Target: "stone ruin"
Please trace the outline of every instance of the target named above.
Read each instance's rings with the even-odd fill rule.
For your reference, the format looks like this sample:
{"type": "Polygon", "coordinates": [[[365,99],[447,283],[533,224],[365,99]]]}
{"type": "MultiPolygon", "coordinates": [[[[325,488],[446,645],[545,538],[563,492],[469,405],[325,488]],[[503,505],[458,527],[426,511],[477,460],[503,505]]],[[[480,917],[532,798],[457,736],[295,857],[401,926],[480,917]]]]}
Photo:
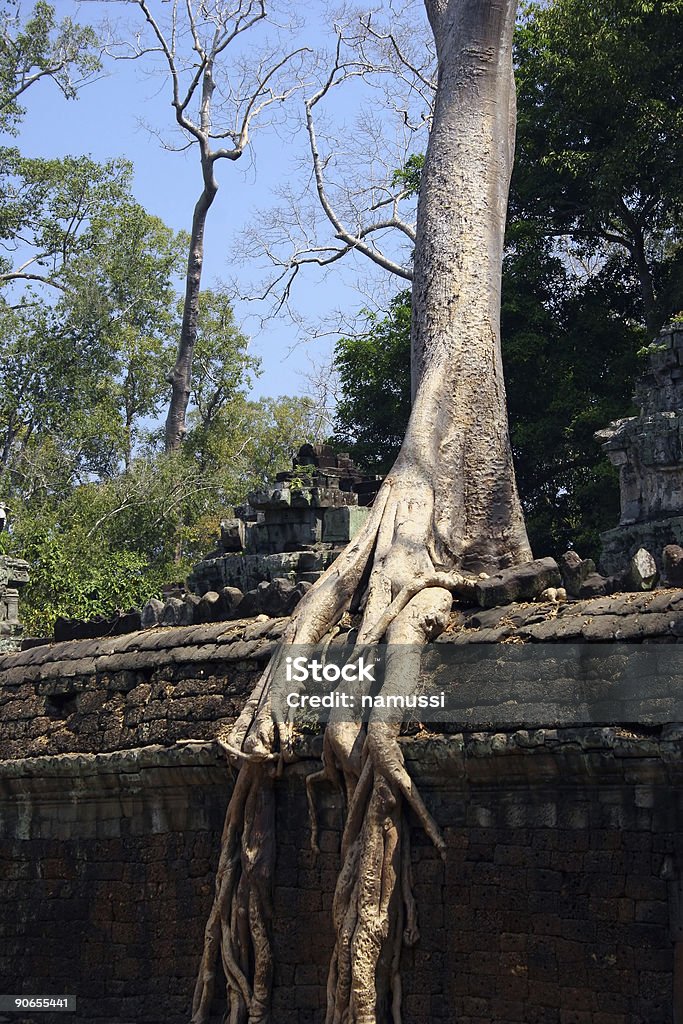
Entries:
{"type": "Polygon", "coordinates": [[[246,506],[237,509],[237,518],[222,521],[220,547],[196,566],[188,579],[188,589],[199,596],[228,587],[235,587],[246,593],[265,581],[284,578],[292,583],[313,583],[336,558],[363,525],[382,478],[361,473],[347,454],[335,454],[330,446],[322,444],[304,444],[294,457],[292,470],[278,473],[274,487],[249,493],[246,506]]]}
{"type": "Polygon", "coordinates": [[[0,556],[0,652],[9,652],[20,648],[23,629],[19,617],[19,591],[29,580],[29,563],[22,559],[6,556],[0,556]]]}
{"type": "Polygon", "coordinates": [[[640,415],[615,421],[595,435],[612,463],[619,468],[621,499],[621,518],[618,526],[602,535],[602,569],[608,576],[622,572],[642,548],[653,556],[660,572],[668,571],[663,549],[683,544],[683,322],[665,327],[647,350],[647,368],[636,384],[635,402],[640,408],[640,415]]]}
{"type": "Polygon", "coordinates": [[[176,626],[249,618],[260,615],[288,616],[315,581],[328,568],[364,524],[382,478],[362,473],[347,454],[335,454],[330,445],[304,444],[292,460],[292,470],[278,473],[273,487],[248,494],[247,504],[236,509],[237,517],[221,521],[220,547],[201,560],[189,575],[185,589],[178,587],[163,598],[149,600],[140,613],[142,629],[157,625],[176,626]]]}

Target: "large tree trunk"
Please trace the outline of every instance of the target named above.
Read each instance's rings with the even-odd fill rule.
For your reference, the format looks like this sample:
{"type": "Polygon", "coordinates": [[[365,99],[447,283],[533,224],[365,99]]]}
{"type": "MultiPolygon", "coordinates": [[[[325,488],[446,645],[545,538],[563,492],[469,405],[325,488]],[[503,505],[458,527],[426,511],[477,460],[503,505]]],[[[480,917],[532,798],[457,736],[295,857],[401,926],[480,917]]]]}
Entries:
{"type": "MultiPolygon", "coordinates": [[[[500,351],[499,322],[503,232],[512,159],[515,109],[511,51],[517,0],[425,0],[437,45],[439,76],[436,107],[420,192],[413,298],[413,409],[401,453],[378,494],[365,527],[301,602],[287,629],[283,643],[318,643],[352,605],[362,611],[357,646],[386,641],[416,651],[448,623],[453,595],[470,598],[475,580],[462,574],[524,562],[530,555],[511,462],[500,351]]],[[[322,776],[343,783],[349,802],[333,914],[337,939],[329,974],[327,1024],[400,1024],[400,955],[402,944],[417,941],[416,909],[411,887],[407,816],[410,809],[442,854],[445,848],[440,833],[406,771],[398,741],[400,721],[372,720],[367,724],[332,719],[326,730],[322,776]]],[[[270,665],[235,727],[222,743],[226,753],[242,765],[226,822],[221,862],[193,1006],[193,1024],[208,1020],[217,951],[221,954],[231,1002],[230,1024],[261,1024],[270,1019],[264,981],[272,971],[268,937],[269,900],[263,884],[274,866],[274,841],[257,828],[263,871],[253,879],[253,823],[245,812],[253,793],[274,794],[268,778],[278,760],[291,754],[291,726],[273,719],[269,697],[273,669],[270,665]],[[249,919],[250,931],[237,926],[249,919]]],[[[418,661],[392,661],[390,653],[385,692],[411,692],[418,661]]],[[[257,825],[273,815],[262,810],[257,825]]]]}
{"type": "Polygon", "coordinates": [[[528,558],[529,552],[512,466],[500,348],[501,271],[508,192],[514,151],[515,97],[511,52],[516,3],[512,0],[452,0],[427,4],[436,41],[439,67],[436,104],[420,191],[413,290],[413,382],[415,404],[399,464],[408,459],[425,467],[435,490],[434,537],[436,561],[475,569],[508,564],[528,558]]]}
{"type": "Polygon", "coordinates": [[[199,300],[204,254],[204,234],[207,215],[216,195],[218,186],[213,173],[213,163],[207,158],[202,158],[204,188],[194,208],[187,267],[186,282],[180,338],[175,365],[169,376],[172,392],[165,427],[165,451],[174,451],[180,447],[186,434],[186,417],[191,390],[193,354],[197,336],[199,311],[199,300]]]}

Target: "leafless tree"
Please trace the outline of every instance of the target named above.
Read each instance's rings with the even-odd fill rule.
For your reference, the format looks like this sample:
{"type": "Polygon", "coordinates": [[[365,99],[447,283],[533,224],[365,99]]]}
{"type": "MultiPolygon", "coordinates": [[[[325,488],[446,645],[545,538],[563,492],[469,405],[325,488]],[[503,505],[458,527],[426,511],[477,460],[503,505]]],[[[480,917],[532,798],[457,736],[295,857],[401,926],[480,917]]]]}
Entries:
{"type": "Polygon", "coordinates": [[[415,189],[401,169],[426,148],[436,85],[436,61],[434,45],[421,1],[399,0],[388,5],[389,10],[366,10],[347,6],[336,12],[334,27],[337,42],[327,64],[327,70],[304,103],[309,172],[305,189],[282,188],[279,208],[258,213],[244,236],[244,250],[259,257],[265,283],[250,296],[270,301],[271,314],[290,306],[293,285],[303,267],[329,268],[354,253],[370,260],[376,267],[407,282],[413,280],[412,258],[415,241],[415,189]],[[360,103],[360,111],[352,125],[337,114],[336,128],[330,127],[326,107],[339,108],[347,94],[360,103]]]}
{"type": "Polygon", "coordinates": [[[162,21],[153,11],[153,5],[146,0],[126,0],[136,5],[145,21],[150,44],[139,38],[136,46],[117,50],[119,58],[158,54],[168,76],[175,119],[185,139],[181,148],[197,147],[203,185],[195,205],[191,227],[182,322],[176,361],[170,376],[172,391],[165,431],[167,451],[178,449],[186,433],[186,413],[190,397],[193,353],[197,335],[198,307],[204,256],[204,236],[207,216],[219,188],[214,169],[220,160],[237,161],[250,146],[252,129],[258,124],[263,125],[265,113],[286,100],[302,83],[299,73],[306,47],[283,51],[281,39],[263,43],[260,53],[247,55],[242,48],[243,37],[270,23],[268,0],[172,0],[162,21]]]}
{"type": "MultiPolygon", "coordinates": [[[[284,634],[284,643],[315,644],[334,630],[351,607],[361,611],[357,643],[360,649],[382,640],[419,649],[447,625],[453,596],[472,601],[475,574],[523,562],[531,558],[511,460],[500,352],[500,292],[505,215],[514,148],[515,110],[512,46],[517,0],[424,0],[438,56],[439,71],[435,105],[422,178],[415,235],[412,350],[415,397],[402,450],[378,494],[365,526],[299,605],[284,634]]],[[[400,723],[371,718],[369,724],[332,720],[326,728],[323,776],[344,783],[349,800],[333,914],[337,940],[329,973],[327,1024],[377,1024],[400,1021],[400,954],[403,941],[417,941],[416,908],[411,886],[406,808],[411,808],[439,851],[445,853],[443,837],[407,773],[398,741],[400,723]]],[[[221,955],[228,982],[232,1020],[261,1024],[269,1019],[269,995],[273,964],[268,936],[269,890],[275,855],[273,787],[276,764],[292,756],[291,724],[275,718],[269,701],[277,654],[231,732],[221,740],[225,751],[241,765],[227,814],[214,905],[209,919],[193,1010],[193,1024],[207,1021],[217,954],[221,955]],[[249,930],[234,923],[249,920],[249,930]]],[[[406,676],[397,679],[389,665],[383,692],[405,692],[416,666],[406,676]]]]}

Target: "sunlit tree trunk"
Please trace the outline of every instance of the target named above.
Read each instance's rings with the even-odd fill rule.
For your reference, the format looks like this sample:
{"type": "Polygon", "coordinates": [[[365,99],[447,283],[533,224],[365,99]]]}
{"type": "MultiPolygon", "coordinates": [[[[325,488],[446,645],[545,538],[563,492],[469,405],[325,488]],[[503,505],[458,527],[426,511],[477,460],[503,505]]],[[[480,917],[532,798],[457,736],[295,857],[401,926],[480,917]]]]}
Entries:
{"type": "Polygon", "coordinates": [[[204,187],[194,209],[190,239],[180,336],[175,365],[169,376],[172,391],[165,427],[165,446],[167,451],[178,450],[186,434],[186,418],[191,392],[193,355],[198,332],[199,302],[204,256],[204,235],[207,216],[218,190],[211,160],[207,158],[202,160],[204,187]]]}
{"type": "MultiPolygon", "coordinates": [[[[475,582],[470,573],[525,562],[530,556],[512,465],[501,363],[499,322],[503,235],[514,143],[515,106],[511,50],[517,0],[425,0],[438,49],[439,75],[436,106],[419,199],[413,304],[413,358],[414,404],[401,453],[379,492],[364,528],[300,603],[285,633],[285,643],[317,643],[354,604],[363,611],[356,644],[360,649],[383,640],[417,653],[389,664],[382,692],[402,692],[416,682],[420,648],[448,624],[453,596],[471,601],[475,582]]],[[[401,721],[371,720],[368,724],[332,719],[326,729],[322,776],[344,784],[349,802],[333,914],[336,942],[329,970],[326,1024],[400,1024],[402,945],[418,941],[416,906],[412,891],[407,813],[409,808],[443,856],[445,841],[407,772],[398,740],[401,721]]],[[[250,812],[249,801],[272,799],[271,778],[279,759],[291,757],[291,729],[272,715],[268,696],[274,669],[271,664],[223,746],[242,765],[227,814],[215,899],[208,923],[193,1008],[192,1024],[205,1024],[208,1018],[219,950],[226,975],[233,1023],[263,1024],[270,1020],[268,986],[272,972],[267,882],[275,867],[275,836],[262,826],[274,818],[271,805],[250,812]],[[259,871],[254,868],[254,849],[259,851],[259,871]],[[235,927],[249,918],[250,930],[235,927]]]]}
{"type": "Polygon", "coordinates": [[[409,461],[424,468],[435,493],[433,552],[437,562],[481,569],[525,560],[529,552],[512,466],[500,348],[501,271],[507,199],[514,151],[515,95],[511,51],[516,4],[513,0],[455,0],[440,3],[426,2],[437,46],[439,73],[435,110],[420,190],[413,290],[412,366],[415,404],[399,464],[409,461]]]}

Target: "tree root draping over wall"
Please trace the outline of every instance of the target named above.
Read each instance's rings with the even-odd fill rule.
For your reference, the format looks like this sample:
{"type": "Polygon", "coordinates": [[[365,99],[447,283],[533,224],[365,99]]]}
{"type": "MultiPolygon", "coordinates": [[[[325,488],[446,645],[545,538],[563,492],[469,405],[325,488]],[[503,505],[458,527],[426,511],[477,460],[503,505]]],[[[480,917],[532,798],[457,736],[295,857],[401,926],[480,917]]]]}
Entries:
{"type": "MultiPolygon", "coordinates": [[[[445,848],[440,832],[407,772],[398,742],[400,721],[370,721],[368,725],[333,719],[326,728],[322,770],[307,779],[315,848],[316,838],[312,785],[323,776],[345,787],[348,812],[342,842],[342,859],[333,912],[336,942],[328,980],[327,1024],[376,1024],[380,1021],[401,1021],[400,953],[403,943],[414,944],[419,933],[411,884],[408,811],[412,811],[441,854],[445,848]]],[[[230,1024],[264,1024],[268,1021],[272,963],[269,938],[270,902],[269,886],[275,860],[274,782],[281,765],[292,758],[292,723],[275,719],[270,703],[270,692],[275,670],[271,662],[228,737],[220,741],[229,758],[241,764],[225,819],[213,906],[205,930],[204,948],[194,997],[192,1024],[206,1024],[220,960],[227,984],[230,1024]]],[[[475,582],[457,573],[436,572],[428,559],[426,538],[416,544],[415,529],[428,530],[433,508],[416,481],[386,479],[364,530],[305,598],[288,627],[277,659],[290,643],[317,643],[356,602],[364,611],[355,649],[365,648],[384,639],[390,644],[410,645],[413,661],[404,655],[392,666],[390,649],[384,689],[408,693],[414,689],[421,646],[447,625],[454,592],[462,598],[470,596],[475,582]]]]}
{"type": "MultiPolygon", "coordinates": [[[[411,360],[414,400],[405,439],[394,468],[381,487],[363,529],[299,604],[277,656],[290,644],[315,644],[332,633],[346,612],[361,613],[356,649],[387,641],[386,689],[409,693],[414,689],[420,648],[446,625],[453,597],[471,600],[473,581],[465,575],[521,564],[531,558],[513,471],[500,346],[500,288],[506,208],[514,148],[515,106],[512,49],[517,0],[424,0],[439,60],[438,86],[419,196],[413,278],[411,360]],[[392,644],[415,649],[415,660],[391,658],[392,644]]],[[[347,793],[347,815],[334,908],[336,942],[328,979],[327,1024],[399,1024],[401,1016],[400,952],[403,941],[414,942],[418,932],[410,880],[407,814],[412,811],[441,853],[442,836],[406,770],[398,743],[399,721],[371,718],[367,726],[333,717],[325,732],[323,776],[340,783],[347,793]]],[[[192,1024],[206,1024],[219,952],[229,988],[229,1024],[261,1024],[268,1020],[268,991],[272,966],[267,930],[270,910],[267,883],[274,862],[273,775],[293,755],[292,726],[270,707],[274,668],[270,666],[222,747],[241,767],[227,816],[216,888],[195,995],[192,1024]]],[[[310,781],[309,806],[315,809],[310,781]]]]}

